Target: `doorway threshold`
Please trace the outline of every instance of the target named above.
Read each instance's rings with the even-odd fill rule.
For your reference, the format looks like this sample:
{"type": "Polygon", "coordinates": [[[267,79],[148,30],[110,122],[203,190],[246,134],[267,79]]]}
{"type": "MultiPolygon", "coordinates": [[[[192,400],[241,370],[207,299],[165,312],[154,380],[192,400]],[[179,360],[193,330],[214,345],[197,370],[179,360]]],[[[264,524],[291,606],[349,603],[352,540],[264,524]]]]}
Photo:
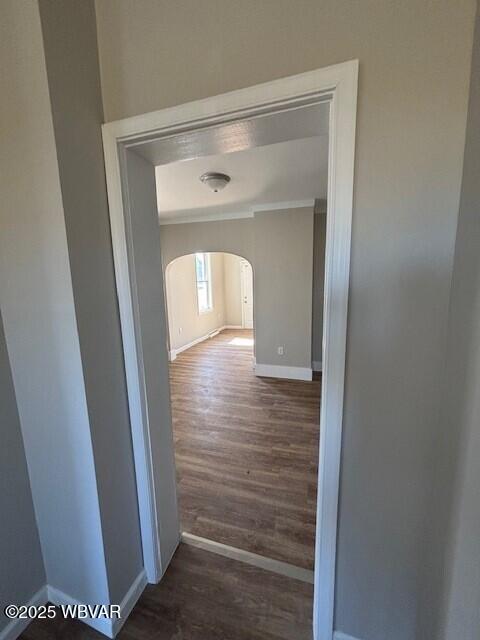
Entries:
{"type": "Polygon", "coordinates": [[[257,554],[221,543],[186,532],[182,532],[181,537],[181,541],[185,544],[189,545],[232,559],[275,573],[310,584],[314,584],[314,572],[291,564],[257,554]]]}

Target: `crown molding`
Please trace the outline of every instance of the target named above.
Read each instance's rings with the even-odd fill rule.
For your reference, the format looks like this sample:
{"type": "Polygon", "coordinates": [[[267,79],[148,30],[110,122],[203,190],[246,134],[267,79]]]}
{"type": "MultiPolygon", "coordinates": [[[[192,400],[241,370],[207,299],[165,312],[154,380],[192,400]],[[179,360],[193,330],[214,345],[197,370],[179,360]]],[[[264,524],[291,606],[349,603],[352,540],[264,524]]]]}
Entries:
{"type": "Polygon", "coordinates": [[[180,224],[198,222],[209,222],[221,220],[227,220],[248,218],[252,218],[257,213],[272,211],[280,211],[308,207],[315,207],[316,199],[307,199],[305,200],[287,201],[272,203],[266,203],[259,205],[255,205],[244,211],[236,212],[227,212],[207,213],[203,214],[199,213],[185,216],[159,218],[159,226],[175,224],[180,224]]]}

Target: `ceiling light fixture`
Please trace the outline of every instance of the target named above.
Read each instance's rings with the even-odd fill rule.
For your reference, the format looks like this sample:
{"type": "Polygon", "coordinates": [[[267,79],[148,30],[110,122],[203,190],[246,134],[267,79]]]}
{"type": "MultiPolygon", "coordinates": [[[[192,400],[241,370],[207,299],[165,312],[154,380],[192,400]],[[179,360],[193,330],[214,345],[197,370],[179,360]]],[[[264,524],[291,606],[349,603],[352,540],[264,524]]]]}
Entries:
{"type": "Polygon", "coordinates": [[[231,180],[230,176],[222,173],[214,172],[208,172],[199,177],[200,181],[208,186],[212,191],[216,193],[224,189],[231,180]]]}

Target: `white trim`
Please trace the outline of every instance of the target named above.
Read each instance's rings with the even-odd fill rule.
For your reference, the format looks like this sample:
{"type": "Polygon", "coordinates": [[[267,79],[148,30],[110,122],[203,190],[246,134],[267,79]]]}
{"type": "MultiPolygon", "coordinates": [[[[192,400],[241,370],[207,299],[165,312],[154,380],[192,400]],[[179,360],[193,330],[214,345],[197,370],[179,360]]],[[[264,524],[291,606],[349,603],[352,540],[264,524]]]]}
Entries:
{"type": "Polygon", "coordinates": [[[125,147],[185,131],[209,127],[241,118],[256,117],[286,109],[293,109],[321,102],[330,101],[328,193],[323,345],[324,343],[316,532],[313,632],[316,640],[333,640],[333,627],[338,501],[340,469],[349,278],[358,79],[358,61],[354,60],[224,94],[105,124],[102,128],[115,270],[120,313],[137,483],[144,561],[149,581],[156,581],[162,573],[159,551],[159,526],[156,509],[152,453],[150,445],[150,427],[145,409],[145,383],[142,372],[141,351],[137,343],[135,329],[138,324],[138,308],[135,302],[135,266],[129,263],[127,249],[128,212],[124,208],[120,167],[125,147]]]}
{"type": "Polygon", "coordinates": [[[320,425],[319,470],[317,501],[313,630],[314,640],[329,640],[333,634],[335,597],[335,581],[338,505],[342,438],[348,303],[353,202],[354,168],[358,81],[358,60],[343,67],[339,74],[330,107],[326,245],[325,258],[325,271],[322,378],[320,425]]]}
{"type": "Polygon", "coordinates": [[[279,365],[275,365],[256,363],[255,368],[255,375],[262,377],[278,378],[287,379],[308,381],[312,381],[312,369],[310,368],[291,366],[279,365]]]}
{"type": "MultiPolygon", "coordinates": [[[[28,626],[32,620],[30,619],[12,619],[0,633],[0,640],[16,640],[28,626]]],[[[46,605],[48,601],[47,587],[43,586],[35,593],[25,605],[27,606],[39,606],[46,605]]],[[[2,603],[2,607],[8,604],[15,604],[19,606],[25,603],[20,602],[10,603],[6,602],[2,603]]]]}
{"type": "MultiPolygon", "coordinates": [[[[147,584],[147,575],[143,568],[132,584],[122,600],[120,604],[121,617],[115,619],[101,618],[97,619],[85,618],[78,620],[84,623],[110,638],[114,638],[120,630],[140,597],[147,584]]],[[[40,606],[45,605],[49,602],[57,606],[64,605],[82,605],[84,604],[71,596],[52,586],[45,585],[35,593],[25,606],[40,606]]],[[[0,633],[0,640],[16,640],[28,626],[32,620],[28,619],[18,619],[10,621],[6,627],[0,633]]]]}
{"type": "MultiPolygon", "coordinates": [[[[48,586],[47,585],[48,601],[57,606],[66,605],[83,605],[85,604],[69,595],[54,587],[48,586]]],[[[105,618],[83,618],[79,621],[86,624],[92,628],[110,638],[114,638],[113,631],[112,620],[105,618]]]]}
{"type": "Polygon", "coordinates": [[[229,329],[234,330],[243,329],[245,328],[241,325],[226,325],[221,329],[229,329]]]}
{"type": "Polygon", "coordinates": [[[113,636],[114,638],[125,623],[127,619],[143,592],[148,582],[146,573],[144,569],[142,570],[132,584],[122,600],[120,604],[121,618],[114,619],[112,624],[113,636]]]}
{"type": "Polygon", "coordinates": [[[342,632],[336,631],[335,631],[333,635],[333,640],[360,640],[352,636],[351,636],[342,632]]]}
{"type": "MultiPolygon", "coordinates": [[[[131,585],[120,604],[121,617],[112,619],[106,618],[92,619],[94,618],[82,618],[79,621],[84,623],[110,638],[114,638],[123,626],[136,603],[142,594],[148,582],[146,573],[143,568],[131,585]]],[[[45,588],[47,595],[47,601],[58,606],[63,605],[80,605],[84,604],[71,596],[54,587],[48,586],[45,588]]]]}
{"type": "Polygon", "coordinates": [[[196,252],[192,255],[194,256],[195,274],[195,284],[197,307],[197,312],[199,316],[205,315],[214,312],[214,306],[212,282],[211,267],[211,256],[210,252],[196,252]],[[199,281],[197,275],[197,255],[201,255],[204,256],[207,273],[207,279],[199,281]],[[207,284],[207,298],[208,306],[204,309],[200,309],[200,303],[198,293],[198,286],[199,282],[203,282],[207,284]]]}
{"type": "Polygon", "coordinates": [[[132,242],[128,235],[131,222],[128,218],[129,207],[127,202],[124,210],[121,174],[121,150],[117,145],[117,136],[104,125],[102,129],[104,148],[105,166],[116,283],[120,315],[128,399],[137,486],[137,494],[144,566],[150,583],[157,583],[162,574],[159,534],[149,422],[146,407],[146,392],[142,349],[137,337],[136,329],[139,325],[139,312],[134,269],[129,263],[129,253],[127,247],[132,242]]]}
{"type": "Polygon", "coordinates": [[[253,212],[276,211],[309,207],[314,207],[315,203],[315,199],[306,199],[304,200],[288,201],[273,203],[268,203],[255,205],[251,208],[253,212]]]}
{"type": "Polygon", "coordinates": [[[249,218],[253,218],[254,212],[250,210],[237,212],[221,212],[206,214],[195,214],[176,217],[165,217],[163,218],[159,217],[159,226],[178,224],[202,222],[209,222],[223,220],[231,220],[249,218]]]}
{"type": "Polygon", "coordinates": [[[315,372],[321,372],[322,370],[322,361],[313,361],[312,364],[312,370],[315,372]]]}
{"type": "Polygon", "coordinates": [[[208,222],[222,220],[228,220],[249,218],[253,218],[256,212],[273,211],[277,211],[315,206],[315,199],[305,199],[307,200],[287,201],[274,203],[274,202],[255,205],[246,210],[238,212],[214,212],[202,214],[198,213],[176,217],[167,217],[161,218],[159,215],[159,226],[167,225],[200,222],[208,222]]]}
{"type": "Polygon", "coordinates": [[[241,302],[242,328],[247,329],[253,329],[254,324],[253,320],[254,310],[254,295],[253,272],[253,265],[247,260],[243,258],[240,261],[240,288],[241,302]],[[246,267],[250,267],[251,281],[251,294],[252,298],[251,302],[252,306],[252,318],[251,322],[246,322],[246,305],[245,305],[247,281],[246,272],[246,267]]]}
{"type": "Polygon", "coordinates": [[[183,531],[181,541],[184,543],[218,555],[254,566],[264,570],[282,575],[294,579],[308,583],[313,585],[314,577],[314,572],[294,565],[259,555],[251,552],[227,545],[189,533],[183,531]]]}
{"type": "Polygon", "coordinates": [[[189,349],[197,344],[215,336],[228,327],[226,325],[222,325],[216,329],[214,329],[208,333],[195,339],[188,343],[182,346],[175,349],[171,349],[169,352],[169,360],[174,361],[179,354],[189,349]]]}

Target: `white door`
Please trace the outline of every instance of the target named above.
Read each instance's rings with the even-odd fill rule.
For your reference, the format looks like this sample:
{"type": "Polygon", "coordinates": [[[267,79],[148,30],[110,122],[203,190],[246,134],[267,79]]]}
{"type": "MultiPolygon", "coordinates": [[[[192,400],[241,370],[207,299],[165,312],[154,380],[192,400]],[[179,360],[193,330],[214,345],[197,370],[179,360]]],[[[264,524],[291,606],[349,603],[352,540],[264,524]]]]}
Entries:
{"type": "Polygon", "coordinates": [[[253,328],[253,271],[250,263],[246,261],[241,261],[241,282],[242,304],[242,324],[244,328],[253,328]]]}

